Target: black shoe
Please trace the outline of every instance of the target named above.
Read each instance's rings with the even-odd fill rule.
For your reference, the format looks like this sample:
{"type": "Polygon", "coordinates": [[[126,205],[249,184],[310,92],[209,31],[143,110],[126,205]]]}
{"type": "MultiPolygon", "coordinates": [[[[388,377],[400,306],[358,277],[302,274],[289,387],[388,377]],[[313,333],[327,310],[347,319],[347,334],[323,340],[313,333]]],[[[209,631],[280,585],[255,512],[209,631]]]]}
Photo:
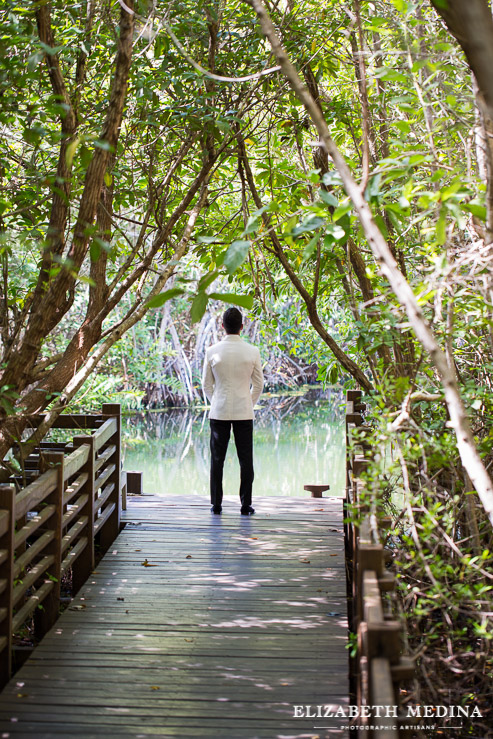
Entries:
{"type": "Polygon", "coordinates": [[[245,507],[242,507],[241,510],[241,515],[252,515],[255,513],[255,509],[253,507],[249,506],[245,507]]]}
{"type": "Polygon", "coordinates": [[[215,506],[213,505],[210,510],[211,510],[212,513],[217,514],[221,514],[222,510],[222,507],[220,506],[215,506]]]}

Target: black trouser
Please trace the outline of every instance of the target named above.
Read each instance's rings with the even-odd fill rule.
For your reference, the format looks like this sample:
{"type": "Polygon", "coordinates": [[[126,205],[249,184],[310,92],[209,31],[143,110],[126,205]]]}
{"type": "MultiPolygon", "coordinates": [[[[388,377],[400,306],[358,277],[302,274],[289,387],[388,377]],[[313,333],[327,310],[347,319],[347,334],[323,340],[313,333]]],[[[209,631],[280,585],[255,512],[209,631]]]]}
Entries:
{"type": "Polygon", "coordinates": [[[225,420],[210,419],[211,434],[210,439],[211,460],[210,481],[211,504],[218,507],[222,505],[223,491],[222,483],[224,462],[230,437],[231,424],[233,426],[233,430],[238,459],[240,464],[240,498],[242,507],[250,506],[252,501],[252,486],[254,478],[253,457],[253,420],[235,420],[231,421],[225,420]]]}

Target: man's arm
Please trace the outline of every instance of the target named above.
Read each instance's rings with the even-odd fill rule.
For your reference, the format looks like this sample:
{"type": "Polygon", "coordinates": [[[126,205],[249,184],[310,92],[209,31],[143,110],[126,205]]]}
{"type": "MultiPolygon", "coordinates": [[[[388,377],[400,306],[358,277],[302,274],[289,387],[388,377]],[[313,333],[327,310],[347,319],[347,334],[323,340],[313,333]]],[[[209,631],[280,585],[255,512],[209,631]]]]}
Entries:
{"type": "Polygon", "coordinates": [[[204,361],[203,370],[202,385],[203,391],[208,400],[211,401],[214,389],[214,379],[207,352],[206,353],[204,361]]]}
{"type": "Polygon", "coordinates": [[[253,369],[251,378],[252,384],[251,394],[253,406],[254,408],[262,392],[264,383],[264,378],[261,364],[260,355],[258,348],[256,352],[256,357],[253,369]]]}

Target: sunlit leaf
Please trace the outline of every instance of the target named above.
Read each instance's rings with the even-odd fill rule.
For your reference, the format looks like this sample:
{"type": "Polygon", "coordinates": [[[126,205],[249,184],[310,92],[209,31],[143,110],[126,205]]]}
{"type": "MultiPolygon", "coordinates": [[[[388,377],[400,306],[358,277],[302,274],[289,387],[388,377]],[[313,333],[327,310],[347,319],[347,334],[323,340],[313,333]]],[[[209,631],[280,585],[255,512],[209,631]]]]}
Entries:
{"type": "Polygon", "coordinates": [[[192,303],[190,314],[192,323],[196,323],[200,321],[205,312],[209,298],[209,297],[204,291],[200,291],[195,297],[192,303]]]}
{"type": "Polygon", "coordinates": [[[181,295],[185,292],[183,288],[177,287],[173,287],[168,290],[161,293],[155,296],[148,301],[147,306],[150,308],[158,308],[162,306],[169,300],[181,295]]]}
{"type": "Polygon", "coordinates": [[[211,293],[209,296],[210,299],[220,300],[221,301],[242,307],[248,310],[252,309],[254,297],[251,295],[239,295],[231,293],[211,293]]]}
{"type": "Polygon", "coordinates": [[[223,264],[229,274],[233,274],[239,266],[243,263],[247,256],[251,245],[251,241],[241,240],[236,240],[230,245],[223,259],[223,264]]]}

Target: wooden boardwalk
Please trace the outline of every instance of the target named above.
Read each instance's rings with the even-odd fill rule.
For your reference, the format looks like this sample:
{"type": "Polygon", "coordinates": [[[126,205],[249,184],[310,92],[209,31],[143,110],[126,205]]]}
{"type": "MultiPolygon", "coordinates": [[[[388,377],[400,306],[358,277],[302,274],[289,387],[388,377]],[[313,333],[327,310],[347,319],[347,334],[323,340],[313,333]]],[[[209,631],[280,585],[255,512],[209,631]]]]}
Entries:
{"type": "Polygon", "coordinates": [[[164,498],[141,496],[130,499],[126,526],[83,589],[0,696],[0,738],[30,736],[47,737],[209,737],[213,739],[278,739],[347,737],[343,718],[294,718],[294,705],[345,705],[349,704],[345,567],[341,499],[255,499],[256,516],[240,517],[238,502],[226,499],[222,516],[214,516],[202,497],[164,498]]]}

